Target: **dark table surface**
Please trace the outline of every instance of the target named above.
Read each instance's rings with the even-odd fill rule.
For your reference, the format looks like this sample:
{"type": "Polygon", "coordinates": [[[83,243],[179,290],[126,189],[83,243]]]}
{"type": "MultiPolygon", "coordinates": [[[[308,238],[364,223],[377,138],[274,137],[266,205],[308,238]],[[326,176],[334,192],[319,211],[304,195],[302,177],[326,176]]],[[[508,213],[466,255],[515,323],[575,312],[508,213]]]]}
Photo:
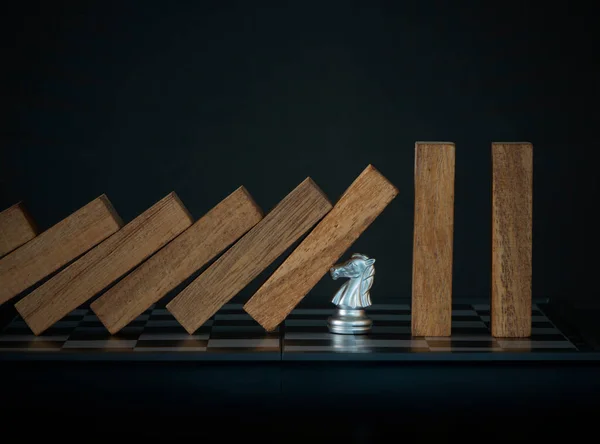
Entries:
{"type": "Polygon", "coordinates": [[[26,433],[60,437],[78,432],[109,437],[117,433],[130,437],[243,437],[260,436],[262,441],[279,442],[300,437],[315,439],[330,437],[369,440],[382,434],[397,433],[399,441],[412,433],[422,437],[472,434],[479,439],[484,439],[480,432],[492,433],[494,437],[523,437],[526,432],[537,438],[550,436],[560,430],[580,431],[597,427],[600,393],[600,364],[570,362],[456,363],[273,362],[254,363],[182,362],[42,362],[4,362],[2,370],[2,433],[24,433],[22,419],[33,426],[26,433]]]}

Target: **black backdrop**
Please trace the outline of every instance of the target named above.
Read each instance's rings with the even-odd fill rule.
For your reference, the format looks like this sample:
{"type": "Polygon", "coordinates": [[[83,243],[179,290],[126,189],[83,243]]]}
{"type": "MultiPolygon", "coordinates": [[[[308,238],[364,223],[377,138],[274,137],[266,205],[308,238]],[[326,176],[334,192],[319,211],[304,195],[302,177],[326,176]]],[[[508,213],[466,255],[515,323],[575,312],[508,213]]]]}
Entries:
{"type": "MultiPolygon", "coordinates": [[[[377,258],[377,275],[372,294],[375,302],[411,296],[414,143],[420,139],[456,142],[456,178],[454,296],[488,298],[490,279],[490,145],[492,141],[531,141],[534,145],[534,297],[593,301],[597,222],[587,214],[597,203],[597,180],[594,163],[597,88],[591,12],[571,2],[540,11],[522,2],[512,9],[493,1],[490,7],[462,4],[461,8],[428,2],[307,2],[212,2],[19,2],[3,13],[2,132],[0,171],[2,209],[23,199],[42,229],[50,226],[104,192],[127,222],[173,190],[197,218],[240,185],[245,185],[266,212],[307,176],[311,176],[334,202],[367,164],[372,163],[399,188],[400,194],[351,249],[377,258]]],[[[309,298],[329,298],[335,284],[324,278],[309,298]]],[[[278,262],[238,297],[245,299],[278,262]]]]}

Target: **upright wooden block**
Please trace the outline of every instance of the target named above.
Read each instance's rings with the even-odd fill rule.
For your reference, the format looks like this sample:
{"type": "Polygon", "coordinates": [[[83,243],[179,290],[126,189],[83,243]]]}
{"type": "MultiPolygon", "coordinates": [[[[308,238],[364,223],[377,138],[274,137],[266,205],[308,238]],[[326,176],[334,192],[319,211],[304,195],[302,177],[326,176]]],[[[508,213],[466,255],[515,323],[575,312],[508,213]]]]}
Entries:
{"type": "Polygon", "coordinates": [[[415,149],[415,183],[413,253],[411,328],[413,336],[450,336],[452,316],[452,275],[453,253],[454,213],[455,147],[453,143],[431,142],[417,142],[415,149]]]}
{"type": "Polygon", "coordinates": [[[189,227],[193,221],[190,214],[174,192],[168,195],[133,220],[109,238],[92,249],[79,259],[61,271],[16,304],[16,309],[34,333],[38,335],[124,275],[189,227]]]}
{"type": "Polygon", "coordinates": [[[249,314],[268,331],[274,330],[328,271],[342,255],[398,194],[398,190],[370,164],[353,182],[334,207],[258,290],[244,306],[245,311],[249,314]]]}
{"type": "Polygon", "coordinates": [[[532,278],[532,209],[533,175],[533,146],[529,143],[492,143],[492,259],[491,328],[493,337],[527,337],[531,336],[532,278]]]}
{"type": "Polygon", "coordinates": [[[189,333],[193,333],[242,289],[255,278],[279,256],[312,227],[331,209],[331,204],[321,190],[311,179],[307,178],[289,194],[252,229],[168,304],[167,308],[189,333]]]}
{"type": "Polygon", "coordinates": [[[119,230],[122,225],[122,220],[115,211],[107,197],[102,195],[17,249],[0,259],[0,304],[6,302],[81,255],[119,230]]]}
{"type": "Polygon", "coordinates": [[[0,213],[0,258],[4,256],[32,239],[37,235],[37,228],[30,215],[21,201],[1,212],[0,213]]]}
{"type": "Polygon", "coordinates": [[[155,303],[214,258],[242,236],[262,219],[263,213],[244,187],[240,187],[223,200],[189,228],[91,304],[92,310],[111,333],[115,334],[155,303]]]}

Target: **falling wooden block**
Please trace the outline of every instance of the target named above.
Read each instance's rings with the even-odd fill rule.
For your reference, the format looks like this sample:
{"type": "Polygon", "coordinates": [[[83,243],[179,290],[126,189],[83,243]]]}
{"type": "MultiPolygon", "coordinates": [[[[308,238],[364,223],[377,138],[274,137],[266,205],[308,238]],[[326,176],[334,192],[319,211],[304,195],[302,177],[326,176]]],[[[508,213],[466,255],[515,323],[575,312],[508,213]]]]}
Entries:
{"type": "Polygon", "coordinates": [[[111,334],[115,334],[159,300],[241,237],[262,219],[263,213],[244,187],[240,187],[217,205],[180,235],[92,303],[91,308],[111,334]]]}
{"type": "Polygon", "coordinates": [[[16,304],[16,309],[34,333],[38,335],[124,275],[189,227],[193,221],[187,210],[175,193],[170,193],[106,240],[98,245],[39,287],[16,304]]]}
{"type": "Polygon", "coordinates": [[[245,311],[249,314],[268,331],[273,331],[328,271],[342,255],[398,194],[398,190],[370,164],[355,180],[346,191],[335,206],[277,269],[244,306],[245,311]]]}
{"type": "Polygon", "coordinates": [[[527,337],[531,336],[532,320],[532,217],[533,149],[531,143],[492,143],[492,259],[491,328],[493,337],[527,337]]]}
{"type": "Polygon", "coordinates": [[[6,302],[81,255],[119,230],[122,225],[122,220],[115,211],[107,197],[102,195],[17,249],[0,259],[0,304],[6,302]]]}
{"type": "Polygon", "coordinates": [[[30,215],[24,206],[22,202],[20,202],[0,212],[0,257],[2,257],[34,238],[37,234],[37,228],[30,215]]]}
{"type": "Polygon", "coordinates": [[[435,336],[439,337],[451,335],[452,308],[452,281],[454,210],[455,150],[454,143],[430,142],[417,142],[415,149],[415,181],[412,294],[411,327],[413,336],[435,336]]]}
{"type": "Polygon", "coordinates": [[[289,194],[253,228],[169,303],[166,307],[190,334],[195,331],[250,282],[305,233],[315,225],[331,208],[331,204],[321,190],[311,179],[307,178],[289,194]]]}

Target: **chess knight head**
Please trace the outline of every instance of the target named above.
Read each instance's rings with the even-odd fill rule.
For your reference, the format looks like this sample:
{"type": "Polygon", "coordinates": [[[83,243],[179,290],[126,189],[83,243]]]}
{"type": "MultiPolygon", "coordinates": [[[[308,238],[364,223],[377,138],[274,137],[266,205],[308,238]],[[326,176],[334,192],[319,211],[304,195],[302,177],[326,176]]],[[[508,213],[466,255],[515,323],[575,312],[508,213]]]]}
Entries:
{"type": "Polygon", "coordinates": [[[343,284],[336,294],[332,301],[337,306],[351,309],[367,307],[371,305],[370,292],[374,277],[375,272],[374,267],[375,259],[366,256],[361,254],[354,253],[349,260],[341,264],[333,266],[330,270],[331,277],[335,280],[341,277],[351,279],[343,284]]]}

